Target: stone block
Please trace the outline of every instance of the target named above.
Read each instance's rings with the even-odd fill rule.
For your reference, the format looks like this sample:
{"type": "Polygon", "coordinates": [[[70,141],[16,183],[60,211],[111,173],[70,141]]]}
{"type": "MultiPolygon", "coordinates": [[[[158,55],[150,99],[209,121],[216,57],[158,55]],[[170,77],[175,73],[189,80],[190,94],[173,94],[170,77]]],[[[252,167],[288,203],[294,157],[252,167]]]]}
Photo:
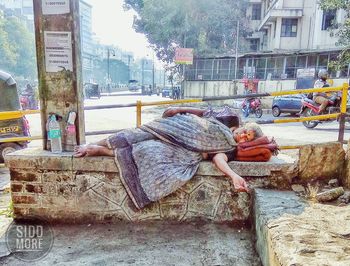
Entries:
{"type": "Polygon", "coordinates": [[[41,180],[41,173],[39,173],[34,170],[15,169],[11,168],[10,171],[11,181],[17,181],[36,182],[40,182],[41,180]]]}
{"type": "Polygon", "coordinates": [[[41,206],[45,208],[48,208],[55,212],[62,210],[76,210],[77,208],[77,201],[75,196],[69,196],[71,197],[60,195],[52,195],[42,194],[38,197],[40,198],[41,206]]]}
{"type": "Polygon", "coordinates": [[[75,182],[75,176],[73,172],[71,171],[67,171],[64,169],[60,170],[62,171],[51,170],[53,171],[48,170],[44,170],[42,174],[42,182],[46,182],[57,183],[57,184],[62,183],[67,183],[74,184],[75,182]]]}
{"type": "Polygon", "coordinates": [[[249,219],[250,213],[250,201],[248,193],[235,193],[232,191],[227,191],[221,194],[219,201],[217,205],[214,221],[221,222],[228,222],[230,221],[241,222],[243,223],[249,219]]]}
{"type": "Polygon", "coordinates": [[[132,201],[129,197],[126,197],[123,203],[122,208],[130,219],[131,221],[136,222],[148,221],[161,220],[160,208],[158,202],[153,203],[147,206],[141,210],[138,210],[135,206],[132,201]]]}
{"type": "Polygon", "coordinates": [[[188,209],[191,212],[195,213],[200,214],[208,218],[210,218],[214,216],[215,212],[215,208],[220,196],[220,190],[216,187],[206,182],[203,182],[200,186],[191,193],[189,198],[188,209]]]}
{"type": "Polygon", "coordinates": [[[301,147],[299,153],[299,174],[298,176],[301,181],[305,182],[312,180],[320,179],[329,181],[331,179],[340,177],[342,173],[345,161],[345,152],[341,143],[335,142],[329,143],[308,145],[301,147]]]}
{"type": "Polygon", "coordinates": [[[121,209],[121,206],[116,203],[111,201],[106,197],[95,192],[95,191],[91,189],[81,194],[77,197],[77,210],[80,212],[107,212],[121,209]]]}
{"type": "Polygon", "coordinates": [[[340,179],[339,179],[344,187],[350,189],[350,139],[347,146],[346,155],[343,171],[341,176],[340,179]]]}
{"type": "Polygon", "coordinates": [[[31,183],[33,184],[26,184],[25,187],[25,191],[28,193],[33,193],[38,194],[43,193],[43,185],[41,184],[37,184],[31,183]]]}
{"type": "Polygon", "coordinates": [[[73,169],[74,171],[95,172],[100,172],[117,173],[119,172],[114,159],[113,157],[86,157],[82,158],[73,158],[73,169]]]}
{"type": "Polygon", "coordinates": [[[38,203],[37,201],[37,197],[35,195],[31,195],[15,194],[13,192],[12,197],[12,201],[14,205],[23,204],[34,204],[38,203]]]}
{"type": "Polygon", "coordinates": [[[349,220],[350,206],[340,207],[324,204],[319,204],[315,203],[309,204],[304,200],[299,198],[292,192],[286,192],[257,189],[254,194],[254,198],[255,202],[254,206],[256,237],[257,238],[256,247],[264,266],[271,265],[349,265],[350,259],[349,239],[350,225],[349,220]]]}
{"type": "Polygon", "coordinates": [[[19,183],[17,183],[11,182],[11,192],[22,192],[23,186],[23,184],[19,183]]]}
{"type": "Polygon", "coordinates": [[[38,169],[61,170],[72,170],[72,158],[73,153],[66,152],[58,154],[56,154],[37,148],[29,148],[17,151],[6,156],[5,162],[7,167],[11,168],[24,169],[38,169]]]}

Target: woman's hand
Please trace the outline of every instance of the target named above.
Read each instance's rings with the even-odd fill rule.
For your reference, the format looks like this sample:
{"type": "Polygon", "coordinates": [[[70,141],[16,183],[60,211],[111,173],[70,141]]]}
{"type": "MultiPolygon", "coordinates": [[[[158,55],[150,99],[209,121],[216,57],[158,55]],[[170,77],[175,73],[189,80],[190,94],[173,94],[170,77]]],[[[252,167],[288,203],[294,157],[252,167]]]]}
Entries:
{"type": "Polygon", "coordinates": [[[171,107],[167,108],[164,112],[162,116],[164,118],[171,117],[177,114],[177,109],[173,108],[174,107],[171,107]]]}
{"type": "Polygon", "coordinates": [[[249,193],[250,191],[250,190],[245,180],[241,177],[237,175],[231,177],[232,179],[233,184],[235,189],[239,192],[245,192],[249,193]]]}
{"type": "Polygon", "coordinates": [[[239,192],[245,192],[249,193],[251,191],[248,187],[248,185],[244,179],[230,168],[227,162],[228,162],[228,159],[225,153],[219,153],[214,156],[213,161],[217,168],[227,176],[230,177],[233,183],[235,189],[239,192]]]}

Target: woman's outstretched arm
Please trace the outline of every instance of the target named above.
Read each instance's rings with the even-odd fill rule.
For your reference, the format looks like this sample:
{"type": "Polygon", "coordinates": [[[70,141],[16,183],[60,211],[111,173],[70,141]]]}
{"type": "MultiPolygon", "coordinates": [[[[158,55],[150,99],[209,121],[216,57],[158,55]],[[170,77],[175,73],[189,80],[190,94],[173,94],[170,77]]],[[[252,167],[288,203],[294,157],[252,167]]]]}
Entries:
{"type": "Polygon", "coordinates": [[[217,168],[227,176],[231,178],[233,183],[236,190],[240,192],[249,192],[249,189],[247,184],[245,180],[231,169],[228,164],[228,157],[223,153],[218,153],[213,157],[213,161],[217,168]]]}
{"type": "Polygon", "coordinates": [[[196,115],[200,117],[202,117],[205,112],[205,110],[197,108],[185,107],[170,107],[164,112],[162,117],[164,118],[169,117],[175,116],[177,114],[183,114],[188,113],[196,115]]]}

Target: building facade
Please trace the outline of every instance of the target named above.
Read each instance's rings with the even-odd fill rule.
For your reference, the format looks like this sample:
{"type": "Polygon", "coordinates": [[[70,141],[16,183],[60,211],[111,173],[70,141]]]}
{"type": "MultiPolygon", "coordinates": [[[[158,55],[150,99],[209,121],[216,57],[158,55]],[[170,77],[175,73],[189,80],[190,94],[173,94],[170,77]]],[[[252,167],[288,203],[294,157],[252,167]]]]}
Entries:
{"type": "Polygon", "coordinates": [[[253,35],[250,37],[252,46],[257,47],[256,51],[311,50],[324,49],[333,49],[338,48],[336,45],[337,40],[336,36],[332,35],[330,31],[333,23],[343,23],[345,20],[345,10],[324,11],[320,9],[319,0],[250,0],[249,7],[247,11],[247,16],[254,31],[253,35]]]}
{"type": "Polygon", "coordinates": [[[253,31],[247,38],[250,43],[250,52],[240,54],[237,60],[237,69],[235,69],[236,61],[235,56],[230,56],[218,58],[196,58],[193,65],[187,68],[186,75],[186,80],[220,81],[247,78],[255,78],[261,80],[279,80],[296,79],[298,69],[313,68],[316,74],[320,69],[328,69],[333,78],[350,78],[350,66],[345,67],[339,71],[330,71],[328,62],[335,61],[342,48],[337,46],[337,38],[330,31],[334,23],[344,23],[345,10],[322,11],[317,0],[249,0],[247,11],[247,17],[253,31]]]}
{"type": "Polygon", "coordinates": [[[83,78],[85,82],[89,81],[93,78],[94,58],[95,54],[94,53],[93,41],[92,24],[92,6],[86,1],[80,0],[79,10],[80,14],[80,32],[81,44],[82,66],[83,78]]]}

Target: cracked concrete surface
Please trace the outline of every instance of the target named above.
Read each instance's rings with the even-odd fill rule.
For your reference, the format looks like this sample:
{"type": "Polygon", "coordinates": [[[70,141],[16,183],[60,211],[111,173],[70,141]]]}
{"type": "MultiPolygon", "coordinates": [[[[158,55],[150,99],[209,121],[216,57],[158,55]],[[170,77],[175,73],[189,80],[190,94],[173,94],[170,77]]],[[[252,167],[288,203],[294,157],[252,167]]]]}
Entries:
{"type": "MultiPolygon", "coordinates": [[[[53,227],[55,236],[54,244],[51,251],[46,257],[39,261],[40,265],[122,265],[174,265],[178,266],[185,265],[223,265],[256,266],[262,265],[254,248],[254,244],[252,232],[246,229],[239,229],[226,225],[195,223],[190,224],[158,223],[148,224],[116,224],[67,226],[59,225],[53,227]]],[[[0,258],[0,265],[28,265],[16,259],[12,253],[0,258]]]]}

